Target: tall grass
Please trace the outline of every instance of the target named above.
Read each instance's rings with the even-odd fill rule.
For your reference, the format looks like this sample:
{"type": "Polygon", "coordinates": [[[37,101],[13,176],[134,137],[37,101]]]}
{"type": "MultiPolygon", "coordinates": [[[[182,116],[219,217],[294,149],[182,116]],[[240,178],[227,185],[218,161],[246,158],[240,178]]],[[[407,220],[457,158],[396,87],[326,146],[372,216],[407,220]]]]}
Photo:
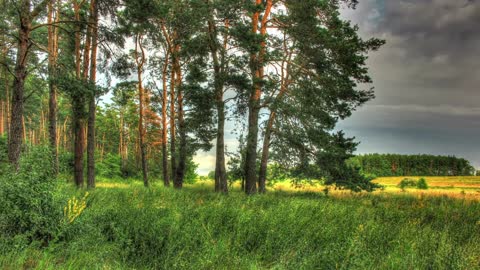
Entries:
{"type": "MultiPolygon", "coordinates": [[[[318,193],[306,193],[272,192],[267,195],[248,197],[236,191],[227,196],[212,193],[209,186],[196,186],[177,191],[156,186],[148,190],[136,184],[125,187],[125,183],[120,183],[117,188],[113,182],[90,193],[86,208],[73,223],[63,225],[55,240],[46,250],[34,245],[27,249],[14,251],[0,255],[0,269],[17,269],[28,267],[43,269],[480,269],[480,206],[479,202],[440,198],[416,198],[407,196],[367,195],[345,198],[326,197],[318,193]]],[[[84,193],[68,186],[64,186],[59,192],[70,197],[82,197],[84,193]]]]}

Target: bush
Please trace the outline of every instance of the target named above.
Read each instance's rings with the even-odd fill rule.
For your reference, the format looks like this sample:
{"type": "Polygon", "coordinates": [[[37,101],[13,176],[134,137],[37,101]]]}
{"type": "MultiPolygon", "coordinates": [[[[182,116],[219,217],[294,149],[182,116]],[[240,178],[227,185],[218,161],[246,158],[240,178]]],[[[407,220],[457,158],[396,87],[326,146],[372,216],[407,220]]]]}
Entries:
{"type": "Polygon", "coordinates": [[[397,186],[403,190],[403,192],[406,188],[410,187],[411,188],[425,189],[428,189],[428,185],[425,179],[426,178],[421,178],[417,181],[408,178],[404,178],[397,186]]]}
{"type": "Polygon", "coordinates": [[[420,178],[417,183],[417,185],[416,185],[418,189],[424,189],[424,190],[428,189],[428,185],[425,179],[424,178],[420,178]]]}
{"type": "Polygon", "coordinates": [[[416,187],[417,185],[417,181],[411,179],[405,178],[404,178],[397,186],[403,190],[404,190],[408,187],[416,187]]]}
{"type": "Polygon", "coordinates": [[[8,160],[7,155],[7,138],[4,136],[0,136],[0,175],[2,175],[2,173],[6,171],[7,164],[8,160]]]}
{"type": "Polygon", "coordinates": [[[62,173],[68,173],[68,174],[72,172],[74,168],[74,156],[72,152],[66,151],[60,151],[58,156],[59,162],[59,171],[62,173]]]}
{"type": "Polygon", "coordinates": [[[97,175],[108,178],[122,177],[121,164],[121,157],[118,155],[111,154],[107,154],[103,159],[102,161],[97,163],[96,166],[96,171],[97,175]]]}
{"type": "Polygon", "coordinates": [[[52,168],[53,168],[53,163],[51,159],[51,153],[48,147],[37,147],[30,149],[21,159],[18,173],[11,169],[0,177],[0,240],[9,242],[13,240],[18,244],[26,245],[34,241],[40,241],[45,243],[52,239],[58,229],[62,215],[60,205],[54,196],[55,184],[52,168]],[[17,242],[21,239],[21,243],[17,242]]]}

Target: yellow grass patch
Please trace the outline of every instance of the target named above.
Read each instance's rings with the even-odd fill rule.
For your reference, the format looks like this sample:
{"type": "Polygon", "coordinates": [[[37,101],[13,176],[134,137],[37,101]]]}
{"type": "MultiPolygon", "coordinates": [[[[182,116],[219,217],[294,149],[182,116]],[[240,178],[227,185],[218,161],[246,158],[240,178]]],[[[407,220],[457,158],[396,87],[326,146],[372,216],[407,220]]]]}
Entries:
{"type": "MultiPolygon", "coordinates": [[[[373,182],[380,184],[385,187],[381,190],[375,191],[374,194],[388,194],[386,195],[401,194],[410,195],[419,197],[424,196],[434,196],[438,197],[447,196],[453,198],[472,200],[480,200],[480,176],[440,177],[424,177],[430,189],[424,190],[413,188],[408,188],[404,191],[397,187],[398,183],[405,178],[408,178],[416,181],[422,177],[418,176],[419,177],[383,177],[375,179],[373,182]]],[[[318,185],[313,186],[307,185],[299,188],[297,187],[293,187],[290,182],[281,182],[274,185],[271,190],[276,191],[299,192],[323,192],[326,186],[318,185]]],[[[332,187],[328,194],[339,197],[353,196],[352,192],[344,190],[336,190],[332,187]]]]}
{"type": "Polygon", "coordinates": [[[98,182],[100,183],[96,183],[96,187],[103,188],[117,188],[126,189],[130,187],[131,185],[124,183],[105,182],[104,182],[98,182]]]}

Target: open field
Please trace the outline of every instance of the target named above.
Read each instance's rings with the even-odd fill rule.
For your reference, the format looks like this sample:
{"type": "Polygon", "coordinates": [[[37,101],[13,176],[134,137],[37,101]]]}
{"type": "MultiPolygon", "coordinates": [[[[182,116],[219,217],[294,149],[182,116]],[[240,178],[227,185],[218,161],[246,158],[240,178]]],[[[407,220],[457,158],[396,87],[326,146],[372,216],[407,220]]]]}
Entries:
{"type": "MultiPolygon", "coordinates": [[[[476,200],[480,200],[480,176],[467,176],[445,177],[432,177],[424,176],[429,187],[427,190],[422,190],[414,188],[408,188],[403,192],[397,185],[401,180],[406,178],[414,180],[417,180],[423,177],[420,176],[416,177],[381,177],[372,181],[383,186],[384,188],[373,193],[376,194],[381,194],[427,196],[447,196],[453,198],[476,200]]],[[[325,187],[320,185],[310,186],[312,185],[305,185],[299,188],[292,187],[292,185],[288,182],[280,182],[271,187],[271,190],[292,191],[301,191],[322,192],[325,187]]],[[[331,190],[330,193],[335,196],[347,196],[352,193],[348,191],[331,190]]]]}
{"type": "MultiPolygon", "coordinates": [[[[194,185],[188,185],[181,191],[163,188],[158,181],[148,190],[143,187],[141,182],[103,179],[85,200],[86,208],[71,222],[63,223],[58,233],[47,248],[37,244],[25,246],[17,245],[3,245],[0,255],[0,269],[480,269],[480,202],[473,200],[461,200],[444,197],[417,197],[404,193],[392,194],[386,193],[345,196],[326,196],[322,193],[302,190],[290,191],[271,191],[266,195],[247,197],[236,188],[227,196],[213,193],[211,182],[201,182],[194,185]]],[[[61,184],[56,192],[65,204],[68,199],[77,198],[81,203],[86,191],[76,190],[73,186],[61,184]]]]}

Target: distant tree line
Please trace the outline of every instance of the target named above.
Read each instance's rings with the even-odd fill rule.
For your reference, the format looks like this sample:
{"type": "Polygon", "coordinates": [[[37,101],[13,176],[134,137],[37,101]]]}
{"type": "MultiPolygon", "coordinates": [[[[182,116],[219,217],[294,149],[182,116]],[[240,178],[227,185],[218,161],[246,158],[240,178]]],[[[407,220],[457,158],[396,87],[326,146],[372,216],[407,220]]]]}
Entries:
{"type": "Polygon", "coordinates": [[[351,165],[359,167],[364,174],[369,174],[377,176],[448,176],[470,176],[475,174],[475,170],[468,160],[451,156],[419,155],[382,154],[368,154],[366,155],[359,155],[351,158],[347,161],[351,165]]]}

